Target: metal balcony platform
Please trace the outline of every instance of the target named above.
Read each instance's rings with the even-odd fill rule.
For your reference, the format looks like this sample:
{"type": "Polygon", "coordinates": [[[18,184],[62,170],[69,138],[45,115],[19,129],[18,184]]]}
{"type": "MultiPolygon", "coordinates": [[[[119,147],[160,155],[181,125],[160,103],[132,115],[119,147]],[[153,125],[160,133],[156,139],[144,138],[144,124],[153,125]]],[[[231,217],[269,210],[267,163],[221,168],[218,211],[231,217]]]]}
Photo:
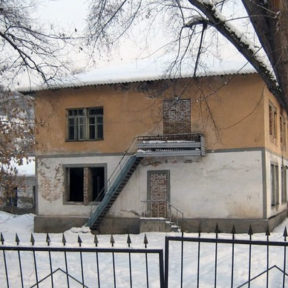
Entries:
{"type": "Polygon", "coordinates": [[[167,135],[145,136],[141,136],[137,138],[137,150],[136,157],[158,157],[197,156],[205,156],[205,140],[203,135],[199,133],[190,133],[188,134],[173,134],[167,135]]]}

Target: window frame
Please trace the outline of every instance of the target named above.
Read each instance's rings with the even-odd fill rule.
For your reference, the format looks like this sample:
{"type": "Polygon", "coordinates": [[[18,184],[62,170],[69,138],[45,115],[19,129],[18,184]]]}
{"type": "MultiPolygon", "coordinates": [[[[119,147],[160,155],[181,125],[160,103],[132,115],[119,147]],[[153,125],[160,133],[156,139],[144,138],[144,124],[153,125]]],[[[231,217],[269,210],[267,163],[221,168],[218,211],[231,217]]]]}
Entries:
{"type": "Polygon", "coordinates": [[[269,121],[269,133],[270,139],[272,143],[277,144],[277,140],[278,132],[277,134],[278,125],[277,121],[278,117],[278,113],[277,109],[274,104],[271,103],[273,102],[269,102],[269,117],[268,115],[269,121]]]}
{"type": "Polygon", "coordinates": [[[287,167],[284,165],[282,165],[281,170],[281,202],[282,204],[287,202],[287,167]]]}
{"type": "Polygon", "coordinates": [[[104,140],[104,110],[103,106],[96,106],[98,107],[74,108],[70,108],[66,109],[66,141],[69,142],[92,141],[99,141],[104,140]],[[94,137],[91,137],[91,129],[90,131],[91,126],[94,127],[94,137]],[[98,110],[98,113],[90,115],[90,112],[94,110],[98,110]],[[95,119],[93,125],[91,125],[91,119],[95,119]],[[70,131],[70,129],[73,129],[73,133],[70,131]],[[74,111],[75,115],[72,115],[74,111]],[[71,126],[70,122],[73,122],[71,126]],[[70,136],[73,134],[73,137],[70,136]],[[80,113],[82,110],[82,114],[80,113]]]}
{"type": "Polygon", "coordinates": [[[274,162],[271,162],[270,165],[271,184],[271,205],[272,207],[276,207],[279,206],[280,202],[279,195],[279,167],[278,163],[274,162]]]}
{"type": "Polygon", "coordinates": [[[280,141],[281,149],[286,151],[286,119],[284,115],[282,114],[280,114],[280,141]]]}
{"type": "Polygon", "coordinates": [[[85,190],[85,185],[90,186],[89,183],[89,179],[85,184],[85,178],[84,180],[85,174],[85,169],[87,171],[91,168],[103,168],[104,170],[104,190],[105,188],[104,195],[105,195],[107,187],[106,188],[107,180],[107,163],[98,163],[96,164],[75,164],[63,165],[64,179],[64,183],[63,204],[66,205],[92,205],[99,202],[92,201],[90,200],[91,196],[91,193],[93,193],[93,191],[86,194],[84,190],[85,190]],[[70,175],[68,172],[70,168],[82,168],[83,170],[83,201],[73,201],[69,200],[70,192],[70,185],[69,181],[70,175]]]}

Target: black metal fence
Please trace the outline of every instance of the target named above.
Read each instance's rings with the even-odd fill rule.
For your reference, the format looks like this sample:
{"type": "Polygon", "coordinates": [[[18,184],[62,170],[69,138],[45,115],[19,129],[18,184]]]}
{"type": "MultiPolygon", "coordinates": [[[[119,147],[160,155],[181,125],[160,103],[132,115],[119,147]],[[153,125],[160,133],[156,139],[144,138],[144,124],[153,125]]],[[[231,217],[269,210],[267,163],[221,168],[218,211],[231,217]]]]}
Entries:
{"type": "Polygon", "coordinates": [[[95,247],[81,247],[83,241],[78,236],[78,247],[67,247],[65,237],[63,236],[61,247],[50,247],[50,238],[48,234],[46,240],[48,246],[42,247],[35,246],[35,241],[33,235],[31,237],[31,245],[27,246],[22,246],[17,235],[15,241],[15,246],[8,246],[4,245],[4,239],[1,233],[2,246],[0,248],[3,257],[0,256],[0,287],[23,287],[56,287],[84,287],[148,287],[164,287],[163,254],[163,249],[147,249],[147,239],[145,235],[144,242],[145,248],[141,249],[130,248],[131,240],[129,235],[127,239],[127,248],[114,248],[114,236],[110,236],[111,248],[98,248],[98,238],[95,235],[94,242],[95,247]],[[134,263],[138,263],[136,269],[134,269],[134,263]]]}
{"type": "Polygon", "coordinates": [[[82,247],[82,240],[78,235],[78,244],[74,247],[67,243],[63,234],[62,242],[52,243],[49,235],[46,236],[45,243],[36,243],[32,234],[29,242],[21,243],[19,238],[16,234],[15,243],[7,245],[1,233],[0,240],[0,287],[23,287],[70,287],[126,287],[169,288],[180,287],[241,287],[266,288],[288,287],[287,259],[287,230],[284,231],[283,238],[271,238],[268,230],[264,240],[261,234],[254,234],[251,227],[247,235],[236,234],[234,228],[231,234],[220,234],[217,226],[214,234],[194,234],[196,237],[186,237],[183,233],[178,236],[166,236],[163,244],[158,242],[159,249],[147,249],[148,242],[146,234],[142,242],[143,248],[131,248],[131,239],[129,234],[124,248],[114,248],[115,241],[113,236],[110,237],[110,246],[106,248],[99,247],[97,235],[87,247],[82,247]]]}
{"type": "Polygon", "coordinates": [[[247,235],[236,235],[234,227],[231,234],[219,237],[219,230],[217,226],[214,238],[201,237],[200,232],[197,237],[184,237],[184,235],[177,237],[166,237],[165,242],[165,288],[170,287],[235,287],[239,288],[242,287],[267,288],[288,287],[287,261],[286,257],[287,249],[287,229],[284,230],[283,238],[278,241],[270,241],[270,234],[268,229],[266,232],[266,240],[257,240],[257,235],[252,239],[253,232],[251,226],[247,235]]]}

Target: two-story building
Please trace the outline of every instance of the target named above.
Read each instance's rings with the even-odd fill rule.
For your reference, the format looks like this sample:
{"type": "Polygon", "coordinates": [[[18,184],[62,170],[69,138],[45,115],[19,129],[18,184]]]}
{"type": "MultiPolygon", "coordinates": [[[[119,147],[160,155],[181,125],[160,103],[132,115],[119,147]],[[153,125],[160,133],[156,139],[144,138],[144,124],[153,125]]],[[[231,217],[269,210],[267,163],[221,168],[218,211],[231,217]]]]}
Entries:
{"type": "Polygon", "coordinates": [[[37,215],[35,219],[35,231],[63,231],[75,225],[87,224],[94,230],[104,233],[136,233],[142,230],[141,225],[147,228],[147,217],[159,221],[168,218],[179,218],[183,231],[214,231],[217,222],[221,231],[231,231],[233,224],[238,232],[245,231],[252,225],[254,231],[265,231],[269,223],[271,229],[287,216],[287,114],[254,71],[246,71],[241,74],[229,70],[196,78],[184,77],[169,79],[160,75],[141,76],[141,71],[135,70],[129,77],[119,73],[107,74],[100,70],[84,74],[54,86],[38,88],[28,92],[35,94],[37,186],[37,215]]]}

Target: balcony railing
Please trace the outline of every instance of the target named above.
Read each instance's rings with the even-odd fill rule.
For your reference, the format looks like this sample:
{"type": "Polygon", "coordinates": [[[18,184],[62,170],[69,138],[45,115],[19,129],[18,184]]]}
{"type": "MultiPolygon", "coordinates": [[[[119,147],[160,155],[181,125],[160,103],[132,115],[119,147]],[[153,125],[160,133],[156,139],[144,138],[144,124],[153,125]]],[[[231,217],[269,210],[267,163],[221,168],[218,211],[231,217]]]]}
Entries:
{"type": "Polygon", "coordinates": [[[137,157],[156,157],[179,156],[205,156],[205,140],[203,135],[199,133],[189,133],[185,134],[173,134],[165,135],[145,136],[141,136],[137,138],[137,157]]]}

